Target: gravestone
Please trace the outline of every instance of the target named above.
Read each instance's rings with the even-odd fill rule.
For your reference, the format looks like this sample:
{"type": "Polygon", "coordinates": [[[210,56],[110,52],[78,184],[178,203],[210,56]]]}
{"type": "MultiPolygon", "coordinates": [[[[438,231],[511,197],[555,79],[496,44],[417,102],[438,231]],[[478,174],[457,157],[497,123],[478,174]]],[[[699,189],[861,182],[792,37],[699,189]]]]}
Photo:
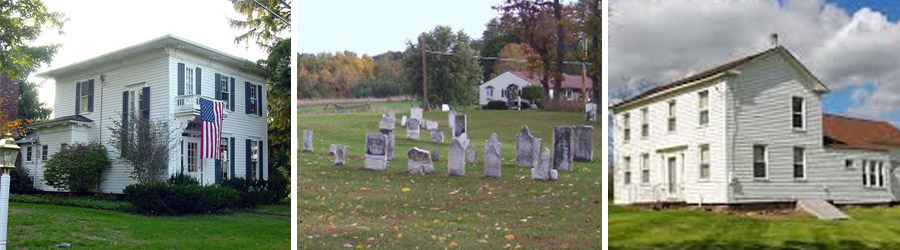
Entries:
{"type": "Polygon", "coordinates": [[[403,127],[406,127],[408,119],[407,120],[407,116],[403,115],[405,116],[402,116],[401,123],[400,125],[403,127]]]}
{"type": "Polygon", "coordinates": [[[312,152],[313,150],[313,130],[309,129],[303,131],[304,138],[303,139],[303,151],[306,152],[312,152]]]}
{"type": "Polygon", "coordinates": [[[333,160],[334,165],[338,166],[345,165],[346,161],[347,150],[347,146],[345,145],[340,145],[332,144],[331,147],[334,148],[334,162],[333,160]]]}
{"type": "Polygon", "coordinates": [[[331,144],[329,148],[329,153],[327,154],[332,155],[334,155],[336,151],[336,146],[339,146],[336,144],[331,144]]]}
{"type": "Polygon", "coordinates": [[[448,176],[464,176],[465,174],[466,161],[465,150],[469,145],[468,139],[464,138],[453,138],[450,146],[447,158],[448,160],[448,176]]]}
{"type": "Polygon", "coordinates": [[[391,116],[383,116],[379,124],[380,129],[387,129],[394,130],[396,126],[396,124],[395,119],[390,117],[391,116]]]}
{"type": "Polygon", "coordinates": [[[450,107],[449,104],[442,104],[441,107],[442,112],[445,112],[450,111],[450,107]]]}
{"type": "Polygon", "coordinates": [[[387,139],[385,135],[380,133],[366,133],[366,140],[365,169],[370,170],[381,171],[386,170],[387,157],[386,152],[387,143],[387,139]]]}
{"type": "Polygon", "coordinates": [[[439,152],[437,150],[433,150],[429,152],[431,153],[430,154],[433,162],[439,161],[439,152]]]}
{"type": "Polygon", "coordinates": [[[443,131],[437,130],[431,130],[430,133],[430,139],[432,142],[442,144],[444,138],[443,131]]]}
{"type": "Polygon", "coordinates": [[[468,145],[468,146],[465,151],[465,155],[466,157],[465,159],[467,164],[477,163],[477,152],[474,147],[473,145],[468,145]]]}
{"type": "Polygon", "coordinates": [[[392,129],[382,129],[378,130],[386,137],[386,156],[388,160],[392,160],[394,157],[394,151],[395,139],[394,130],[392,129]]]}
{"type": "Polygon", "coordinates": [[[522,128],[516,139],[517,143],[516,147],[517,151],[517,165],[530,168],[534,166],[535,157],[532,156],[539,155],[541,147],[541,139],[533,136],[527,126],[522,126],[522,128]]]}
{"type": "Polygon", "coordinates": [[[493,177],[497,178],[501,177],[501,144],[498,137],[497,133],[492,133],[491,137],[485,142],[484,163],[484,170],[483,177],[493,177]]]}
{"type": "Polygon", "coordinates": [[[571,171],[572,169],[573,154],[572,147],[572,127],[566,126],[555,126],[553,129],[553,157],[552,168],[563,171],[571,171]]]}
{"type": "Polygon", "coordinates": [[[420,121],[424,120],[423,119],[423,110],[422,108],[414,107],[410,109],[410,119],[417,119],[420,121]]]}
{"type": "Polygon", "coordinates": [[[554,180],[558,179],[558,171],[550,167],[551,156],[550,149],[544,148],[542,153],[536,159],[534,168],[531,169],[532,179],[537,180],[554,180]]]}
{"type": "Polygon", "coordinates": [[[437,130],[439,129],[439,125],[437,121],[427,120],[425,122],[426,126],[426,130],[433,131],[433,130],[437,130]]]}
{"type": "Polygon", "coordinates": [[[452,134],[453,132],[453,137],[459,137],[467,132],[467,116],[463,114],[459,114],[455,116],[453,120],[454,124],[452,134]]]}
{"type": "Polygon", "coordinates": [[[585,112],[586,122],[591,123],[596,122],[597,104],[595,103],[589,103],[585,104],[585,112]]]}
{"type": "Polygon", "coordinates": [[[573,129],[572,142],[573,160],[581,162],[593,162],[593,126],[575,126],[573,129]]]}
{"type": "Polygon", "coordinates": [[[420,175],[434,172],[434,168],[432,160],[429,151],[420,149],[415,147],[408,151],[408,172],[414,175],[420,175]]]}
{"type": "Polygon", "coordinates": [[[396,123],[396,112],[393,110],[389,110],[388,113],[387,117],[392,123],[396,123]]]}
{"type": "Polygon", "coordinates": [[[408,139],[419,140],[420,132],[420,120],[414,118],[407,120],[407,137],[408,139]]]}
{"type": "Polygon", "coordinates": [[[454,118],[455,118],[457,114],[455,110],[451,110],[448,114],[448,127],[450,128],[451,134],[451,136],[454,132],[452,131],[455,131],[455,122],[454,118]]]}

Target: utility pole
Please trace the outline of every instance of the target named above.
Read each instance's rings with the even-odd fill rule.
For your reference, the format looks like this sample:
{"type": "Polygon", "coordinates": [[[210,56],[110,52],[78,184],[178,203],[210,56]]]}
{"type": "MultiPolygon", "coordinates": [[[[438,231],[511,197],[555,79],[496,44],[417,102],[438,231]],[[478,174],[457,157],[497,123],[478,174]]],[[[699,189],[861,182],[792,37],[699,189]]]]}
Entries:
{"type": "Polygon", "coordinates": [[[426,35],[423,31],[421,38],[420,46],[422,53],[423,87],[423,103],[424,101],[423,107],[424,111],[428,111],[430,107],[428,96],[428,91],[427,78],[428,80],[427,72],[426,49],[426,35]]]}
{"type": "Polygon", "coordinates": [[[587,67],[586,61],[588,60],[587,47],[587,38],[586,34],[582,37],[584,38],[582,44],[583,49],[582,70],[582,98],[585,104],[587,104],[589,95],[586,89],[587,67]]]}

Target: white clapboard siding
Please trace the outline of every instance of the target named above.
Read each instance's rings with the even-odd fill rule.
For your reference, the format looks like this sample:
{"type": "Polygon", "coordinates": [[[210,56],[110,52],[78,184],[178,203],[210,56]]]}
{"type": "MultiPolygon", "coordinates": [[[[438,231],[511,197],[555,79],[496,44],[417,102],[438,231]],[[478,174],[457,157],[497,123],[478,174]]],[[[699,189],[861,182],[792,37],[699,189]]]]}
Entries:
{"type": "Polygon", "coordinates": [[[532,84],[510,72],[505,72],[479,86],[479,105],[483,106],[488,104],[488,102],[496,100],[503,101],[507,101],[507,98],[502,93],[509,85],[513,84],[518,85],[520,90],[525,87],[532,86],[532,84]],[[487,96],[486,88],[491,85],[494,89],[492,96],[487,96]]]}

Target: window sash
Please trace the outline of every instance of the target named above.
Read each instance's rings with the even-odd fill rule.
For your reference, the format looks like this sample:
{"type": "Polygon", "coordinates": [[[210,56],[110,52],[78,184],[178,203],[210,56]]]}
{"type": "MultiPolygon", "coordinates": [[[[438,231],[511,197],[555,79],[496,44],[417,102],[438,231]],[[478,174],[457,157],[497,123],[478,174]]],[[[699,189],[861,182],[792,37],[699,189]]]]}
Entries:
{"type": "Polygon", "coordinates": [[[190,95],[194,94],[194,79],[193,68],[185,67],[184,74],[184,87],[183,85],[185,95],[190,95]]]}
{"type": "Polygon", "coordinates": [[[33,161],[33,147],[29,146],[27,147],[26,148],[26,161],[29,162],[33,161]]]}
{"type": "Polygon", "coordinates": [[[631,158],[629,157],[624,157],[623,159],[624,173],[624,184],[630,184],[631,182],[631,158]]]}
{"type": "Polygon", "coordinates": [[[641,161],[642,177],[642,182],[645,183],[649,183],[650,176],[649,163],[649,154],[644,154],[640,157],[642,157],[641,161]]]}
{"type": "Polygon", "coordinates": [[[709,179],[710,171],[710,166],[709,162],[710,158],[709,151],[709,147],[708,145],[704,145],[700,147],[700,170],[699,177],[704,180],[709,179]]]}
{"type": "Polygon", "coordinates": [[[805,105],[804,98],[794,96],[796,97],[792,97],[792,127],[800,129],[804,128],[804,113],[805,105]]]}
{"type": "Polygon", "coordinates": [[[801,147],[795,147],[793,150],[793,177],[801,179],[806,177],[805,174],[805,149],[801,147]]]}
{"type": "Polygon", "coordinates": [[[753,145],[753,178],[767,178],[767,156],[766,147],[761,145],[753,145]]]}
{"type": "Polygon", "coordinates": [[[221,92],[220,91],[221,100],[223,101],[225,110],[229,110],[230,104],[230,99],[229,101],[230,96],[229,94],[231,90],[229,88],[229,80],[230,78],[223,75],[223,76],[219,77],[221,78],[220,86],[221,92]]]}
{"type": "Polygon", "coordinates": [[[48,158],[49,152],[47,144],[42,146],[41,155],[41,159],[42,161],[46,161],[48,158]]]}

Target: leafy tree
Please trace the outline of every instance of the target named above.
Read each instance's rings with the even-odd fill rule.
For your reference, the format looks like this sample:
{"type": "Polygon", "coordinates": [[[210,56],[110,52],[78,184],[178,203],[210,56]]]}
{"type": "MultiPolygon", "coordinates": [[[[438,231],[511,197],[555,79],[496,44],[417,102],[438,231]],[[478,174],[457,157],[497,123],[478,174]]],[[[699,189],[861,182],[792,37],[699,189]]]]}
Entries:
{"type": "Polygon", "coordinates": [[[526,44],[511,43],[506,45],[499,53],[498,56],[502,59],[512,59],[516,61],[506,60],[495,62],[493,67],[494,71],[490,77],[492,78],[505,72],[510,71],[527,71],[530,65],[529,60],[537,56],[530,47],[526,44]]]}
{"type": "MultiPolygon", "coordinates": [[[[509,44],[521,43],[519,37],[505,29],[498,18],[493,18],[486,24],[486,28],[482,35],[481,39],[473,43],[473,47],[478,50],[481,57],[495,57],[506,58],[499,53],[509,44]]],[[[483,76],[486,79],[496,76],[492,73],[498,72],[494,67],[503,62],[496,60],[483,60],[481,61],[484,73],[483,76]]]]}
{"type": "Polygon", "coordinates": [[[31,72],[38,68],[41,64],[50,62],[60,46],[59,44],[54,44],[38,46],[27,45],[42,34],[44,28],[51,28],[57,30],[61,35],[63,25],[66,20],[63,14],[49,11],[40,0],[24,0],[22,1],[0,1],[0,74],[4,73],[11,79],[23,79],[31,72]]]}
{"type": "Polygon", "coordinates": [[[376,79],[368,80],[360,83],[354,91],[354,97],[358,98],[371,97],[375,97],[380,98],[396,96],[408,93],[406,89],[409,85],[403,85],[400,83],[391,81],[376,79]]]}
{"type": "Polygon", "coordinates": [[[177,138],[171,135],[176,134],[175,127],[170,120],[161,120],[143,117],[139,117],[139,114],[133,113],[127,117],[127,123],[124,119],[113,120],[113,125],[109,127],[111,134],[110,144],[120,152],[119,161],[131,166],[131,178],[142,184],[147,184],[161,181],[166,177],[169,153],[177,147],[177,138]]]}
{"type": "Polygon", "coordinates": [[[366,55],[359,56],[355,53],[349,52],[311,54],[300,54],[297,59],[298,67],[298,71],[299,93],[301,98],[338,98],[351,97],[358,84],[363,81],[371,79],[374,73],[374,63],[373,58],[366,55]]]}
{"type": "Polygon", "coordinates": [[[18,116],[23,119],[28,119],[36,121],[42,121],[48,119],[52,111],[52,109],[45,103],[40,101],[38,97],[38,90],[39,86],[37,83],[26,81],[20,81],[18,85],[19,87],[18,112],[18,116]]]}
{"type": "MultiPolygon", "coordinates": [[[[438,26],[429,33],[425,33],[426,50],[441,54],[429,54],[427,58],[428,90],[429,100],[436,104],[448,103],[457,106],[463,106],[475,103],[477,96],[477,86],[483,79],[482,69],[475,58],[476,52],[471,46],[471,39],[463,32],[454,33],[450,27],[444,26],[438,26]]],[[[417,97],[422,98],[422,69],[421,44],[409,43],[405,52],[404,63],[407,79],[411,85],[411,90],[417,97]]]]}
{"type": "Polygon", "coordinates": [[[81,194],[85,193],[92,189],[97,188],[100,183],[104,180],[103,173],[111,168],[111,162],[108,157],[107,149],[99,142],[95,141],[90,143],[78,143],[64,147],[58,152],[52,155],[45,165],[44,178],[45,183],[55,188],[81,194]]]}
{"type": "Polygon", "coordinates": [[[291,132],[290,128],[291,102],[291,49],[291,39],[285,39],[277,43],[272,50],[263,65],[265,69],[269,88],[267,102],[269,123],[268,121],[269,152],[268,156],[270,165],[268,169],[271,179],[273,174],[282,174],[275,169],[281,168],[285,169],[287,173],[290,173],[290,154],[291,132]]]}
{"type": "Polygon", "coordinates": [[[234,10],[246,18],[242,20],[234,19],[229,19],[230,26],[235,29],[246,30],[246,32],[234,38],[235,43],[247,43],[251,40],[255,40],[257,45],[264,48],[271,49],[282,39],[281,36],[290,31],[291,13],[291,0],[231,0],[234,10]],[[257,2],[263,5],[261,7],[257,2]],[[285,19],[282,22],[281,18],[285,19]]]}
{"type": "Polygon", "coordinates": [[[590,39],[590,44],[587,49],[587,61],[592,64],[588,68],[587,75],[593,82],[592,100],[599,105],[601,100],[601,88],[600,84],[601,70],[601,31],[602,33],[601,19],[600,0],[580,0],[578,3],[578,25],[581,32],[585,34],[585,37],[590,39]]]}

